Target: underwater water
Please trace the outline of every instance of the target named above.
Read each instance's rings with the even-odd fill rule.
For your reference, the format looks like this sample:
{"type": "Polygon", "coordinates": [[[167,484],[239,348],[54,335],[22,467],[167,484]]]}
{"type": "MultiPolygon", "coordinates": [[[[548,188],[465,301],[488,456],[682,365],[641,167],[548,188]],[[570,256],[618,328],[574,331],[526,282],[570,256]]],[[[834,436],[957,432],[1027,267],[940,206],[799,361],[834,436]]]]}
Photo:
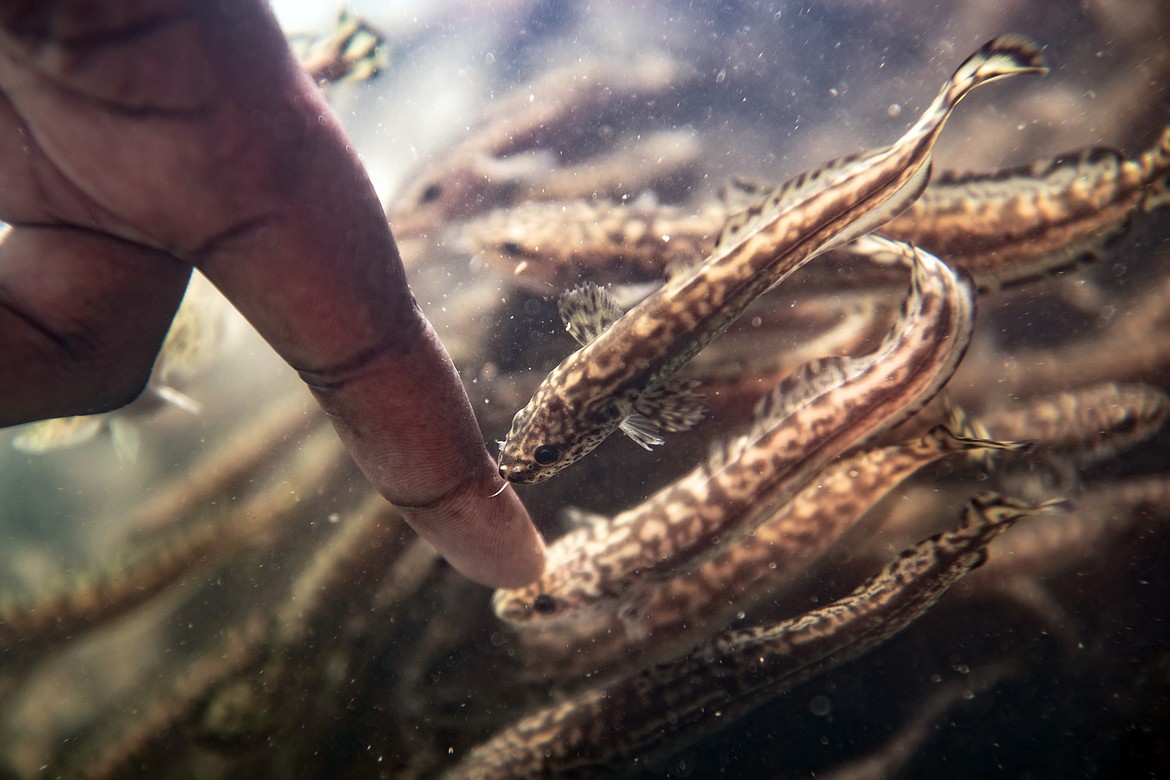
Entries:
{"type": "MultiPolygon", "coordinates": [[[[603,284],[628,308],[677,269],[703,261],[727,219],[797,173],[894,142],[917,120],[961,61],[994,36],[1016,32],[1041,43],[1051,71],[978,88],[958,106],[939,137],[927,192],[887,233],[929,250],[976,281],[974,330],[942,397],[892,403],[885,429],[856,433],[821,465],[748,511],[756,526],[713,534],[686,561],[612,585],[597,614],[520,624],[496,616],[491,590],[465,579],[440,559],[365,482],[296,377],[211,288],[192,289],[194,335],[168,381],[200,407],[115,412],[72,447],[32,453],[13,429],[0,435],[0,776],[231,778],[577,776],[798,778],[807,777],[1159,777],[1170,772],[1170,433],[1163,423],[1170,412],[1170,147],[1157,150],[1170,120],[1170,9],[1157,0],[1005,3],[970,2],[651,3],[451,2],[350,5],[381,42],[376,75],[358,67],[323,87],[385,204],[416,298],[458,366],[491,452],[546,375],[577,347],[557,314],[561,294],[583,282],[603,284]],[[1021,521],[987,546],[987,560],[914,614],[875,611],[875,622],[830,624],[816,639],[831,648],[769,678],[775,663],[743,650],[745,633],[764,626],[800,645],[801,616],[817,619],[921,540],[956,527],[971,495],[990,489],[1028,503],[1070,502],[1021,521]],[[916,442],[937,423],[955,425],[955,409],[971,421],[964,436],[1033,442],[1030,449],[981,458],[941,453],[898,477],[877,473],[872,506],[836,508],[827,498],[844,462],[858,503],[869,449],[916,442]],[[1094,183],[1145,166],[1150,180],[1124,190],[1094,183]],[[523,726],[561,705],[568,725],[523,726]],[[785,552],[808,537],[806,557],[785,552]]],[[[906,306],[906,274],[836,252],[814,259],[766,294],[681,371],[707,399],[704,420],[647,451],[619,433],[549,481],[515,488],[549,542],[585,527],[594,532],[706,463],[710,485],[746,459],[734,437],[767,419],[756,402],[810,359],[873,354],[891,329],[928,330],[906,306]]],[[[329,36],[338,22],[334,4],[275,6],[294,46],[329,36]]],[[[721,512],[688,492],[665,518],[721,512]]],[[[863,593],[851,605],[858,611],[881,600],[863,593]]]]}

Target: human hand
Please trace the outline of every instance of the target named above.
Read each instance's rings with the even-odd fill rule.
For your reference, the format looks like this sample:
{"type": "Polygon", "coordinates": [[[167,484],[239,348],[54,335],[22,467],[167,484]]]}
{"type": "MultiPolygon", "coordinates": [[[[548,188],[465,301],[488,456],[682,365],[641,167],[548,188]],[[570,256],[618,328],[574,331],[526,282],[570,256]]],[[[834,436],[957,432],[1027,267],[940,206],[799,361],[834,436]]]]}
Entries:
{"type": "Polygon", "coordinates": [[[218,287],[309,386],[366,476],[455,567],[471,578],[489,585],[521,585],[538,577],[543,563],[543,543],[511,487],[492,497],[502,483],[483,443],[455,368],[412,297],[379,201],[337,121],[295,62],[270,12],[257,0],[221,4],[189,0],[124,0],[102,3],[32,1],[5,5],[0,12],[0,217],[15,227],[0,249],[0,426],[47,417],[107,411],[131,401],[141,390],[191,271],[196,266],[218,287]]]}

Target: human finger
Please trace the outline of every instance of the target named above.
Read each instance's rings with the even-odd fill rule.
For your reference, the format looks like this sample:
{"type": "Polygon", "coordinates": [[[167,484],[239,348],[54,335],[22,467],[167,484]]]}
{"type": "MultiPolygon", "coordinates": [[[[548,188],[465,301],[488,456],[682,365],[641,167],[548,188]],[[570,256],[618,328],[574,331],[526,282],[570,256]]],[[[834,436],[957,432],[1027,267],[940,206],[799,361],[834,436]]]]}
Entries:
{"type": "Polygon", "coordinates": [[[105,15],[85,2],[61,2],[27,7],[27,16],[6,18],[12,38],[4,76],[16,122],[34,144],[34,164],[12,151],[23,182],[57,181],[45,218],[91,226],[158,247],[201,269],[287,362],[305,378],[364,472],[385,497],[406,509],[410,520],[457,568],[487,585],[515,584],[535,578],[543,564],[542,541],[514,493],[493,496],[500,484],[456,372],[411,295],[381,206],[356,154],[314,85],[299,68],[267,7],[260,2],[213,4],[184,0],[150,4],[125,0],[105,15]]]}
{"type": "Polygon", "coordinates": [[[0,377],[0,426],[57,416],[108,411],[132,401],[146,385],[155,358],[190,275],[190,268],[160,251],[87,231],[61,227],[16,227],[0,245],[0,354],[5,358],[0,377]]]}

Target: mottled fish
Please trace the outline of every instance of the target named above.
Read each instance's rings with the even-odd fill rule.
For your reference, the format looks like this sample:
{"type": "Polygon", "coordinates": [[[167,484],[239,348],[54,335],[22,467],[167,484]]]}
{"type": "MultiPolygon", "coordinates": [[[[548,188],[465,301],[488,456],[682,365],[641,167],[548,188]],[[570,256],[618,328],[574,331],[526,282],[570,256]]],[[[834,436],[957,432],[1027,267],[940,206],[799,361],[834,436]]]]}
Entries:
{"type": "MultiPolygon", "coordinates": [[[[879,230],[883,235],[919,245],[971,273],[980,290],[999,289],[1050,276],[1078,263],[1096,260],[1125,235],[1137,216],[1170,203],[1170,130],[1167,126],[1152,146],[1134,157],[1109,147],[1096,146],[1011,168],[988,172],[938,171],[918,200],[879,230]]],[[[517,283],[540,293],[577,284],[584,276],[598,283],[627,284],[660,279],[667,265],[680,259],[710,254],[721,226],[743,197],[771,189],[769,185],[737,177],[723,186],[720,197],[694,209],[658,203],[648,196],[627,204],[589,198],[563,202],[531,202],[490,212],[459,227],[459,243],[486,263],[514,274],[517,283]]],[[[806,275],[813,286],[868,287],[888,281],[819,263],[806,275]]]]}
{"type": "Polygon", "coordinates": [[[931,153],[945,121],[959,101],[975,87],[1004,77],[1047,70],[1037,45],[1015,35],[992,40],[960,66],[916,124],[895,145],[845,158],[800,175],[728,221],[710,258],[690,272],[680,269],[668,283],[624,315],[601,289],[584,285],[562,299],[562,314],[570,332],[584,345],[548,374],[527,406],[516,414],[499,456],[500,475],[512,483],[542,482],[585,455],[619,428],[643,447],[661,443],[660,431],[686,430],[702,417],[702,403],[689,382],[673,375],[742,313],[751,302],[817,254],[868,233],[905,209],[922,191],[929,177],[931,153]]]}
{"type": "MultiPolygon", "coordinates": [[[[687,69],[668,57],[650,52],[634,60],[621,62],[587,61],[556,69],[492,102],[483,121],[447,149],[409,176],[408,183],[388,207],[388,215],[397,238],[426,236],[459,219],[529,198],[567,197],[562,186],[543,196],[541,182],[552,176],[584,171],[564,158],[572,159],[573,142],[596,132],[597,124],[643,111],[647,101],[654,100],[690,76],[687,69]]],[[[629,167],[622,174],[627,186],[635,186],[659,175],[647,169],[635,174],[629,167]]]]}
{"type": "Polygon", "coordinates": [[[986,560],[988,544],[1021,518],[1064,507],[1063,500],[1036,505],[985,492],[971,500],[958,526],[931,537],[906,550],[851,593],[823,607],[771,625],[725,631],[684,656],[587,689],[525,715],[470,751],[446,777],[483,780],[498,778],[597,777],[605,768],[646,766],[704,735],[725,728],[766,702],[817,674],[857,657],[899,632],[931,607],[953,585],[986,560]]]}
{"type": "Polygon", "coordinates": [[[608,520],[585,523],[548,546],[545,571],[539,580],[522,588],[497,591],[494,602],[497,614],[511,622],[570,622],[600,610],[607,610],[646,578],[664,578],[698,566],[755,530],[835,457],[880,430],[894,426],[920,409],[952,375],[969,341],[974,319],[974,292],[966,278],[937,259],[906,245],[868,236],[864,239],[913,268],[911,291],[896,324],[872,353],[856,357],[830,357],[807,363],[778,385],[759,405],[753,429],[714,448],[707,461],[637,506],[608,520]]]}
{"type": "MultiPolygon", "coordinates": [[[[873,506],[918,470],[950,454],[1023,449],[1027,442],[1000,442],[959,435],[940,424],[915,441],[849,452],[828,465],[752,533],[727,546],[699,568],[665,580],[645,580],[630,589],[594,618],[579,621],[558,631],[522,630],[517,637],[526,654],[526,668],[536,666],[544,676],[566,676],[593,673],[633,661],[642,665],[671,658],[697,644],[713,627],[727,625],[739,614],[751,614],[757,605],[779,598],[868,513],[873,506]]],[[[517,627],[542,629],[541,614],[499,598],[495,605],[503,617],[518,616],[517,627]]]]}
{"type": "Polygon", "coordinates": [[[1093,147],[1031,164],[987,174],[949,172],[935,179],[919,201],[882,228],[883,235],[918,244],[970,272],[981,289],[996,289],[1040,278],[1101,257],[1127,232],[1136,215],[1170,203],[1170,127],[1165,127],[1152,147],[1132,158],[1113,148],[1093,147]]]}
{"type": "Polygon", "coordinates": [[[1080,466],[1098,463],[1155,435],[1170,416],[1170,393],[1151,385],[1105,382],[1032,398],[1025,401],[984,411],[978,421],[996,434],[1025,435],[1035,439],[1045,448],[1072,455],[1080,466]]]}

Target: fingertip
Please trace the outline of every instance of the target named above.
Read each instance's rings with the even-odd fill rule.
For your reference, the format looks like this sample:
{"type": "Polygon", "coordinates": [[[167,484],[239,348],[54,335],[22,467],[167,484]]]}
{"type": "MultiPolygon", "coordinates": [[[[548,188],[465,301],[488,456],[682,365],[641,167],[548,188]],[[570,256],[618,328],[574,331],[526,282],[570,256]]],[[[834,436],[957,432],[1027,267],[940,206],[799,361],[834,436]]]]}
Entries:
{"type": "Polygon", "coordinates": [[[544,571],[546,546],[511,485],[495,497],[472,491],[435,507],[403,510],[403,514],[412,527],[424,538],[458,571],[471,580],[490,587],[518,587],[537,580],[544,571]]]}

